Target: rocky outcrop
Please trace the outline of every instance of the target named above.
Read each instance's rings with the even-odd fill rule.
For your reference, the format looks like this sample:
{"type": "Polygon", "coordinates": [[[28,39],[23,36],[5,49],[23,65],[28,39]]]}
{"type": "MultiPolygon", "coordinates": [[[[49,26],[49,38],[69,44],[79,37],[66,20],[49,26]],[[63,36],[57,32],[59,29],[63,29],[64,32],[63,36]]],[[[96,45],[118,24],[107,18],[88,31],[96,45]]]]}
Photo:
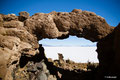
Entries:
{"type": "Polygon", "coordinates": [[[118,46],[120,46],[119,42],[120,38],[119,40],[120,34],[119,36],[120,28],[120,23],[114,30],[113,32],[109,34],[98,42],[97,45],[97,50],[99,62],[99,65],[100,69],[99,74],[98,76],[102,77],[97,80],[101,80],[102,79],[106,76],[114,76],[116,78],[118,77],[119,78],[120,71],[120,67],[119,60],[120,59],[119,56],[120,50],[119,52],[120,47],[118,46]]]}
{"type": "Polygon", "coordinates": [[[38,48],[38,43],[37,38],[36,38],[27,31],[24,27],[24,23],[18,20],[18,17],[12,14],[8,14],[10,15],[0,15],[0,26],[1,24],[0,29],[0,78],[3,78],[3,80],[13,80],[13,77],[11,76],[13,71],[19,63],[19,60],[21,56],[21,54],[26,53],[26,49],[30,49],[28,50],[31,51],[36,54],[36,48],[38,48]]]}
{"type": "Polygon", "coordinates": [[[120,69],[120,61],[119,63],[120,59],[119,56],[120,58],[120,53],[119,55],[120,51],[120,23],[115,29],[114,41],[113,50],[115,54],[114,55],[114,61],[113,65],[115,65],[111,67],[112,71],[116,74],[119,75],[120,69]],[[114,69],[115,69],[115,70],[114,71],[114,69]],[[118,72],[118,73],[117,74],[117,72],[118,72]]]}
{"type": "Polygon", "coordinates": [[[88,61],[87,63],[77,63],[69,59],[65,60],[62,54],[58,53],[58,59],[54,60],[53,60],[50,58],[48,58],[48,62],[52,62],[54,66],[61,68],[65,70],[73,71],[77,71],[76,72],[81,70],[82,71],[86,71],[84,72],[89,71],[93,71],[94,69],[98,69],[97,68],[99,64],[100,63],[92,63],[88,61]]]}
{"type": "MultiPolygon", "coordinates": [[[[39,46],[38,41],[45,38],[53,39],[54,38],[60,39],[64,39],[69,37],[69,35],[86,38],[87,39],[94,42],[98,42],[97,46],[98,58],[100,62],[100,71],[106,71],[106,75],[108,73],[112,74],[118,72],[119,74],[118,70],[115,70],[113,64],[119,69],[119,26],[116,28],[111,27],[106,23],[105,19],[99,16],[92,12],[84,11],[77,9],[75,9],[71,12],[53,12],[45,14],[46,13],[37,13],[29,17],[29,13],[25,12],[20,12],[18,17],[14,14],[10,14],[6,15],[0,14],[0,77],[4,80],[11,80],[16,79],[15,74],[16,76],[19,74],[23,71],[24,72],[26,71],[26,66],[30,64],[28,64],[30,61],[32,65],[36,65],[38,64],[35,58],[34,57],[34,61],[32,57],[37,55],[38,53],[40,56],[40,50],[38,50],[39,46]],[[27,56],[23,61],[27,62],[24,67],[23,65],[23,70],[20,66],[21,58],[23,55],[27,56]]],[[[43,80],[46,80],[45,76],[49,77],[45,74],[49,74],[52,72],[49,73],[50,69],[49,67],[45,67],[45,71],[43,69],[38,70],[38,68],[35,72],[34,76],[38,74],[43,75],[45,79],[43,80]],[[41,70],[44,72],[40,73],[42,72],[39,70],[41,70]],[[45,72],[46,70],[49,72],[45,72]]],[[[40,60],[39,62],[44,65],[41,66],[49,66],[44,62],[46,61],[41,62],[40,60]]],[[[25,78],[25,80],[27,79],[29,78],[25,78]]],[[[37,56],[36,58],[39,59],[37,56]]],[[[51,78],[54,79],[54,77],[51,78]]],[[[47,59],[42,59],[45,60],[47,59]]],[[[54,75],[49,75],[52,76],[54,75]]]]}
{"type": "Polygon", "coordinates": [[[56,69],[57,73],[57,74],[55,75],[59,77],[56,79],[61,80],[94,80],[95,77],[94,76],[96,75],[98,67],[97,69],[97,67],[99,63],[92,63],[88,61],[88,63],[77,63],[69,59],[65,60],[63,55],[59,53],[58,54],[58,59],[54,60],[53,60],[50,58],[48,58],[48,62],[52,63],[53,64],[52,68],[54,65],[54,69],[56,66],[57,70],[56,69]]]}
{"type": "Polygon", "coordinates": [[[76,36],[79,37],[83,37],[92,41],[98,41],[104,37],[111,32],[112,29],[109,26],[106,22],[105,19],[99,16],[98,16],[94,13],[86,11],[78,10],[80,9],[77,9],[73,10],[73,11],[69,13],[65,12],[52,12],[47,14],[41,13],[37,13],[25,21],[25,26],[26,30],[32,34],[37,35],[35,36],[39,39],[38,40],[45,38],[51,38],[49,39],[54,38],[63,39],[69,36],[70,35],[76,36]]]}

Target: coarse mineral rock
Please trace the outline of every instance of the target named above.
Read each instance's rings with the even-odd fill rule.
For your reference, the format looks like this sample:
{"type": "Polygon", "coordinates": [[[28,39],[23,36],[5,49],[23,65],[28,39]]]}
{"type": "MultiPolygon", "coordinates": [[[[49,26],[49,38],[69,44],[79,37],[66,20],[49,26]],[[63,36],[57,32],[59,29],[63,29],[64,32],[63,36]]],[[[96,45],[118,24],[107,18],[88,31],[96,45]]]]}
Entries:
{"type": "MultiPolygon", "coordinates": [[[[27,74],[27,67],[26,67],[29,63],[29,62],[33,63],[33,66],[36,73],[38,73],[42,77],[38,77],[40,79],[44,77],[44,80],[48,79],[48,76],[50,79],[49,80],[55,80],[56,78],[55,76],[48,72],[51,70],[49,69],[51,65],[46,64],[46,58],[43,62],[46,67],[47,73],[49,73],[49,76],[41,69],[36,71],[36,64],[40,62],[41,58],[39,61],[40,54],[39,46],[38,41],[46,38],[51,39],[55,39],[55,38],[59,39],[63,39],[67,38],[71,35],[72,36],[76,36],[79,38],[84,38],[89,40],[93,42],[98,42],[97,45],[97,50],[100,67],[99,71],[102,76],[106,75],[106,74],[110,73],[110,75],[114,75],[120,74],[120,65],[119,60],[120,58],[119,53],[120,48],[119,41],[120,39],[119,34],[120,30],[119,25],[115,28],[108,25],[104,18],[99,16],[92,12],[87,11],[83,11],[79,9],[75,9],[71,12],[54,12],[56,11],[49,13],[37,13],[29,17],[29,13],[24,11],[19,13],[19,17],[14,14],[7,14],[9,15],[0,14],[0,79],[7,80],[15,80],[15,78],[18,80],[19,76],[17,77],[20,73],[22,77],[24,75],[23,80],[25,80],[29,79],[30,74],[27,74]],[[20,67],[20,63],[22,59],[22,62],[25,62],[24,66],[20,67]],[[39,55],[39,57],[36,57],[36,55],[39,55]],[[51,79],[51,78],[55,78],[53,79],[51,79]]],[[[34,78],[38,76],[34,73],[32,73],[34,78]]],[[[42,63],[38,64],[41,65],[42,63]]]]}

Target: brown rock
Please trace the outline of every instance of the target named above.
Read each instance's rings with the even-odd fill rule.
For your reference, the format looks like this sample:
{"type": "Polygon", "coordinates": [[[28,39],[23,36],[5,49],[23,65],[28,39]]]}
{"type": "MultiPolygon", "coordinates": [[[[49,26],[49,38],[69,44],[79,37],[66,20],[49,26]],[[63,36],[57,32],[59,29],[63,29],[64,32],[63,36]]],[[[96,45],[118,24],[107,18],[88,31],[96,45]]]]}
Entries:
{"type": "Polygon", "coordinates": [[[58,56],[59,60],[64,61],[64,59],[62,58],[64,58],[62,54],[58,53],[58,56]]]}
{"type": "Polygon", "coordinates": [[[4,28],[20,28],[21,26],[21,29],[24,25],[25,24],[19,21],[10,21],[8,22],[4,22],[3,24],[4,28]]]}
{"type": "Polygon", "coordinates": [[[25,19],[29,18],[29,13],[24,11],[23,11],[19,13],[19,20],[22,21],[27,20],[25,19]]]}
{"type": "Polygon", "coordinates": [[[3,17],[4,22],[5,21],[18,20],[18,17],[14,14],[10,14],[6,15],[2,15],[3,17]]]}
{"type": "Polygon", "coordinates": [[[73,9],[72,12],[79,13],[81,13],[83,11],[79,9],[73,9]]]}
{"type": "MultiPolygon", "coordinates": [[[[54,12],[46,14],[42,13],[38,13],[29,18],[25,21],[25,28],[31,33],[37,36],[37,37],[40,41],[43,38],[59,38],[63,39],[67,37],[66,36],[70,35],[74,35],[79,37],[83,37],[89,40],[94,41],[98,41],[106,36],[112,31],[110,30],[114,30],[106,23],[105,19],[99,16],[98,16],[94,13],[86,11],[82,11],[81,13],[75,13],[76,9],[74,10],[73,11],[69,13],[65,12],[54,12]]],[[[79,11],[81,10],[76,10],[79,11]]]]}
{"type": "MultiPolygon", "coordinates": [[[[99,62],[100,67],[99,76],[102,77],[106,75],[116,75],[114,76],[118,77],[120,73],[120,68],[119,61],[120,57],[119,59],[119,54],[120,50],[119,52],[120,47],[119,42],[120,39],[119,38],[120,34],[119,36],[120,24],[115,28],[114,29],[112,33],[111,33],[107,36],[100,40],[97,44],[97,50],[99,62]]],[[[102,78],[98,79],[101,80],[101,79],[102,78]]]]}
{"type": "Polygon", "coordinates": [[[113,74],[116,72],[118,73],[120,72],[119,54],[120,51],[119,50],[120,47],[119,42],[119,32],[120,30],[119,25],[114,29],[115,28],[109,26],[106,22],[105,19],[99,16],[92,12],[84,11],[77,9],[75,9],[71,12],[52,12],[47,14],[43,13],[37,13],[30,17],[29,18],[29,13],[25,12],[20,12],[19,15],[19,20],[17,15],[11,14],[6,15],[0,14],[0,78],[3,78],[3,80],[12,79],[14,75],[12,76],[13,73],[16,68],[17,65],[20,65],[19,61],[22,53],[23,54],[32,55],[33,52],[34,54],[33,56],[38,52],[36,51],[39,46],[38,45],[38,41],[45,38],[53,39],[54,38],[62,39],[67,38],[71,35],[73,36],[82,37],[89,40],[94,42],[98,42],[97,47],[98,57],[100,64],[100,70],[101,72],[106,74],[110,72],[113,74]]]}

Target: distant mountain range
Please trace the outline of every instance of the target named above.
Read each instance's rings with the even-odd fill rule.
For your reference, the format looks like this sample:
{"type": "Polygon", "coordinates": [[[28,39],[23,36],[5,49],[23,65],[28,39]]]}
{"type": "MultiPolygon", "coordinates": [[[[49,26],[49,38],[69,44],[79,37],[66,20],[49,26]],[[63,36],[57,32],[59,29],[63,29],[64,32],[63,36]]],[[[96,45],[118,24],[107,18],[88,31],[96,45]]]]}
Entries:
{"type": "Polygon", "coordinates": [[[96,47],[95,43],[94,45],[49,45],[43,44],[44,47],[96,47]]]}

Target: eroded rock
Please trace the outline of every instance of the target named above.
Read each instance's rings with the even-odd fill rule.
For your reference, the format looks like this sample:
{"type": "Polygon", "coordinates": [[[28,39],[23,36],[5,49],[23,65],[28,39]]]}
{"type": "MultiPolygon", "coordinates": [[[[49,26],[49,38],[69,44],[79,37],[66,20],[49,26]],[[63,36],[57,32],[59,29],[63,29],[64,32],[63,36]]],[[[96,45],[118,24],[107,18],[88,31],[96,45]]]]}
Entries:
{"type": "Polygon", "coordinates": [[[29,13],[24,11],[23,11],[19,13],[19,20],[21,21],[25,21],[28,17],[29,19],[29,13]]]}
{"type": "Polygon", "coordinates": [[[66,39],[66,36],[71,35],[73,35],[79,37],[83,37],[89,40],[94,41],[98,41],[104,37],[108,34],[113,30],[106,22],[105,19],[99,16],[98,16],[94,13],[86,11],[76,10],[77,9],[73,10],[73,11],[69,13],[65,12],[53,12],[46,14],[42,13],[38,13],[34,15],[25,21],[25,28],[31,33],[35,35],[36,35],[39,40],[43,38],[59,38],[57,37],[64,39],[64,36],[66,39]]]}
{"type": "MultiPolygon", "coordinates": [[[[29,55],[30,61],[28,58],[28,62],[30,62],[32,57],[38,54],[40,54],[40,49],[38,52],[38,41],[45,38],[54,39],[52,38],[64,39],[69,37],[69,35],[86,38],[87,39],[94,42],[98,42],[97,49],[98,54],[98,58],[100,62],[101,71],[112,74],[120,72],[119,67],[120,67],[119,62],[119,24],[117,28],[110,27],[106,22],[105,19],[99,16],[92,12],[84,11],[77,9],[75,9],[71,12],[54,12],[56,11],[47,14],[43,13],[37,13],[32,16],[29,16],[29,13],[25,12],[20,12],[18,17],[17,15],[11,14],[6,15],[0,14],[0,77],[4,80],[11,80],[15,79],[15,75],[14,72],[18,70],[19,71],[17,75],[19,75],[19,73],[25,73],[24,76],[26,75],[26,72],[19,67],[17,66],[20,66],[20,60],[22,55],[27,55],[27,58],[29,55]],[[115,68],[112,64],[116,65],[116,70],[115,68]]],[[[53,75],[48,75],[49,79],[53,78],[56,79],[53,75]]],[[[51,68],[47,67],[46,70],[48,70],[53,69],[53,72],[55,68],[51,68]]],[[[37,62],[40,60],[32,60],[32,62],[37,62]]],[[[25,77],[23,78],[28,79],[29,74],[25,77]]],[[[39,74],[45,75],[43,71],[42,73],[39,74]]],[[[25,66],[23,69],[27,70],[25,66]]],[[[36,66],[36,63],[32,64],[36,66]]],[[[39,59],[38,57],[35,58],[39,59]]],[[[49,66],[46,64],[45,64],[45,65],[49,66]]],[[[36,77],[35,74],[34,77],[36,77]]],[[[56,74],[58,73],[53,73],[56,74]]]]}

